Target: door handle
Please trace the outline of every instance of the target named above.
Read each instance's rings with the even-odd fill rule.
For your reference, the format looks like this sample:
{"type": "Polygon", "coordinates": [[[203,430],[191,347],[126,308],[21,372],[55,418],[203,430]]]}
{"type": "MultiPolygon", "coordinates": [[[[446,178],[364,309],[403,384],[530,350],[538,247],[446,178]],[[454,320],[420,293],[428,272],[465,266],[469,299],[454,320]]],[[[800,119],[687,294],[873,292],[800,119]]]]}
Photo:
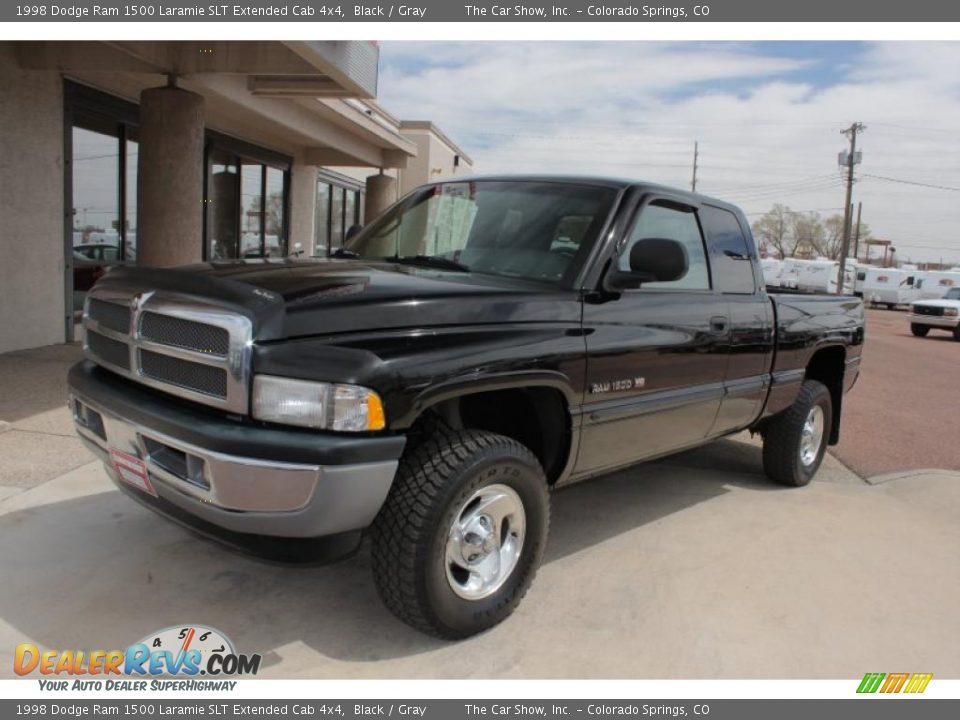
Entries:
{"type": "Polygon", "coordinates": [[[714,316],[710,318],[710,328],[713,333],[726,333],[728,321],[725,316],[714,316]]]}

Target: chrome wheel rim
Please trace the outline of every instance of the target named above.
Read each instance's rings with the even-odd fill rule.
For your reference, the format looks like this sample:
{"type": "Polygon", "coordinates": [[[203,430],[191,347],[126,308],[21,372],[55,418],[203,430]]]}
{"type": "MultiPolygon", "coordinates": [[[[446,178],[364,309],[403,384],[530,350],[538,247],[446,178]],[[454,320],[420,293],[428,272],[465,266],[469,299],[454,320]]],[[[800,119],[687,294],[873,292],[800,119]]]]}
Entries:
{"type": "Polygon", "coordinates": [[[819,454],[824,434],[824,415],[823,410],[818,404],[810,410],[802,428],[799,454],[802,464],[807,467],[814,464],[819,454]]]}
{"type": "Polygon", "coordinates": [[[451,588],[459,597],[469,600],[478,600],[489,596],[499,590],[514,571],[519,561],[525,534],[525,514],[522,502],[516,491],[506,485],[494,484],[479,489],[466,501],[455,516],[448,534],[445,550],[446,577],[451,588]]]}

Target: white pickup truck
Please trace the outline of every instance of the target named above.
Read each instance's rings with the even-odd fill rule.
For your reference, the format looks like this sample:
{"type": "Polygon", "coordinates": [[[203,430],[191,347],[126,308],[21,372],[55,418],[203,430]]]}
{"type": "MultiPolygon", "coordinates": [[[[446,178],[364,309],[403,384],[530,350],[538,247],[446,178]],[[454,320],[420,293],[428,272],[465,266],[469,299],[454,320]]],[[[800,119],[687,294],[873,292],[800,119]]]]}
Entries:
{"type": "Polygon", "coordinates": [[[950,289],[943,298],[917,301],[912,303],[909,318],[913,335],[920,337],[925,337],[931,329],[939,329],[952,332],[954,339],[960,341],[960,287],[950,289]]]}

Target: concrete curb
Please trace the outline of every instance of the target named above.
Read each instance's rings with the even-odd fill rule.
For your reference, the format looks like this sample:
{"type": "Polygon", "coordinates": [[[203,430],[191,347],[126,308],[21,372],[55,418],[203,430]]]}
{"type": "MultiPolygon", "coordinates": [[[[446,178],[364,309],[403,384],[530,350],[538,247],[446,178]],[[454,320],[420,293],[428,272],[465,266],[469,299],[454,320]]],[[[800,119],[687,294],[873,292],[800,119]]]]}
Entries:
{"type": "Polygon", "coordinates": [[[945,476],[954,478],[960,483],[960,472],[952,470],[932,468],[925,469],[912,469],[877,475],[865,478],[865,482],[871,485],[877,485],[899,480],[929,476],[936,476],[941,477],[945,476]]]}

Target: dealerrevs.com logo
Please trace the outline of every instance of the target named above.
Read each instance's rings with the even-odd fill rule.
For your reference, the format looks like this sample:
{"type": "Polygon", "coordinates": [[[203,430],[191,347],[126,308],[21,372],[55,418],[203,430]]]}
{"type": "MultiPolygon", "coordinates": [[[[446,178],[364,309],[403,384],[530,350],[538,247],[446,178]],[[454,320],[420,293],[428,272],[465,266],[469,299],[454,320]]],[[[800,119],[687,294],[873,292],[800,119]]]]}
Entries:
{"type": "Polygon", "coordinates": [[[151,634],[122,650],[41,650],[33,643],[24,643],[16,646],[14,657],[14,672],[21,677],[36,673],[51,679],[40,679],[41,689],[48,690],[193,690],[233,689],[236,681],[221,681],[219,678],[256,675],[262,658],[259,654],[246,655],[237,653],[230,639],[216,629],[195,624],[169,627],[151,634]],[[71,676],[72,680],[53,679],[49,676],[71,676]],[[160,680],[159,677],[186,678],[182,680],[160,680]],[[211,679],[200,681],[198,675],[211,679]],[[117,676],[134,679],[116,679],[117,676]]]}
{"type": "Polygon", "coordinates": [[[895,673],[866,673],[856,692],[870,694],[874,693],[889,694],[905,693],[910,694],[918,694],[923,693],[933,676],[933,673],[914,673],[899,672],[895,673]]]}

